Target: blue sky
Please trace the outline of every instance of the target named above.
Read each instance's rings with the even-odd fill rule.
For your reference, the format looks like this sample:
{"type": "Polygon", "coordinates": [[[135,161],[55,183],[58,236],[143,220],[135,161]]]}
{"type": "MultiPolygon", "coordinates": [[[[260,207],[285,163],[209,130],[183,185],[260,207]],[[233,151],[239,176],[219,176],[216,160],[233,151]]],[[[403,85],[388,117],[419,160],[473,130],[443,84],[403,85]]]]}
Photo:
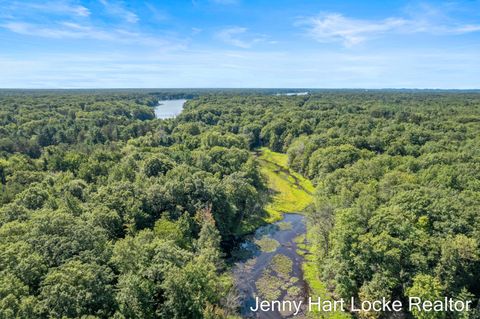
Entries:
{"type": "Polygon", "coordinates": [[[115,0],[0,0],[0,88],[113,88],[136,87],[158,88],[185,87],[295,87],[330,88],[480,88],[480,1],[385,1],[256,0],[125,1],[115,0]]]}

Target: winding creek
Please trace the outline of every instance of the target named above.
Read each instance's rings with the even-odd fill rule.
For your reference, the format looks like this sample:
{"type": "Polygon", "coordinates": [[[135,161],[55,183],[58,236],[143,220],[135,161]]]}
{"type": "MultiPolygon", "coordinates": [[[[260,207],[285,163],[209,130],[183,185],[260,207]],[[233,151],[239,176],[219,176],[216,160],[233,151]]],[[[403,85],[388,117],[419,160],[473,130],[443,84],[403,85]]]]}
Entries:
{"type": "MultiPolygon", "coordinates": [[[[308,293],[308,287],[303,278],[303,273],[302,269],[303,257],[299,252],[304,252],[297,246],[297,239],[304,237],[306,232],[305,219],[303,215],[295,213],[284,213],[282,221],[260,227],[252,235],[246,236],[234,253],[236,262],[232,268],[236,286],[240,296],[242,318],[259,318],[263,319],[278,318],[305,318],[305,308],[295,314],[295,309],[284,311],[275,310],[265,311],[252,311],[251,307],[256,308],[256,300],[277,301],[302,301],[304,306],[308,293]]],[[[161,119],[173,118],[182,112],[186,99],[177,99],[173,100],[161,100],[155,108],[155,117],[161,119]]],[[[275,163],[269,163],[275,166],[275,172],[288,176],[289,180],[293,180],[295,185],[305,191],[295,175],[290,174],[289,170],[275,163]]],[[[293,93],[301,95],[303,93],[293,93]]]]}
{"type": "Polygon", "coordinates": [[[304,215],[289,213],[284,215],[284,219],[279,222],[261,227],[241,244],[237,253],[240,259],[235,265],[233,270],[236,286],[240,294],[241,302],[241,315],[245,318],[297,318],[303,318],[305,314],[303,309],[296,315],[291,311],[251,311],[251,307],[256,307],[256,296],[261,300],[277,300],[282,301],[286,300],[305,301],[308,288],[303,278],[302,267],[303,257],[298,253],[299,249],[296,242],[296,238],[305,234],[306,230],[304,215]]]}

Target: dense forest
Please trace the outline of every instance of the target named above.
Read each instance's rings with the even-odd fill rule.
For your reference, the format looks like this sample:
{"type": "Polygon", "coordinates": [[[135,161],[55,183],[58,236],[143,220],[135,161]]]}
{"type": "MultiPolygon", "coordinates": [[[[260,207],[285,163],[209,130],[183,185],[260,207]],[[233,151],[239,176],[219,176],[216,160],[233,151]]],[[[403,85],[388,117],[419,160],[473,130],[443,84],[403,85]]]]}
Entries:
{"type": "MultiPolygon", "coordinates": [[[[413,295],[428,298],[451,297],[479,302],[480,288],[480,92],[318,91],[302,96],[275,95],[270,91],[92,91],[0,91],[0,318],[228,318],[237,316],[237,297],[227,263],[234,241],[268,220],[269,194],[254,151],[262,147],[288,154],[288,167],[314,182],[314,204],[306,210],[309,244],[314,255],[316,279],[324,283],[332,298],[403,299],[413,295]],[[155,119],[153,107],[160,98],[190,97],[183,112],[175,119],[155,119]]],[[[478,318],[478,312],[464,313],[411,313],[414,318],[478,318]]],[[[376,318],[387,314],[362,312],[361,317],[376,318]]]]}

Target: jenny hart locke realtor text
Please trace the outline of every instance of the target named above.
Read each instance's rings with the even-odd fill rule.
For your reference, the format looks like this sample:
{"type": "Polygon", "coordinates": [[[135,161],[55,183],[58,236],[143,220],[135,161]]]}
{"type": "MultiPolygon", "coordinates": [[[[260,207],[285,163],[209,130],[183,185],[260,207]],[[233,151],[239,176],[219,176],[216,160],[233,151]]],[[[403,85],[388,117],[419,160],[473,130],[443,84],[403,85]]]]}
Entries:
{"type": "Polygon", "coordinates": [[[282,312],[286,311],[291,312],[296,316],[303,308],[310,312],[366,312],[397,312],[407,310],[410,312],[414,311],[421,312],[463,312],[470,311],[472,307],[472,300],[465,301],[446,297],[434,300],[426,300],[419,297],[409,297],[406,305],[400,300],[387,300],[386,298],[370,301],[366,300],[359,302],[352,296],[348,301],[344,299],[332,300],[309,297],[307,301],[297,300],[273,300],[275,301],[262,300],[256,297],[254,306],[249,309],[254,312],[262,312],[277,311],[282,312]]]}

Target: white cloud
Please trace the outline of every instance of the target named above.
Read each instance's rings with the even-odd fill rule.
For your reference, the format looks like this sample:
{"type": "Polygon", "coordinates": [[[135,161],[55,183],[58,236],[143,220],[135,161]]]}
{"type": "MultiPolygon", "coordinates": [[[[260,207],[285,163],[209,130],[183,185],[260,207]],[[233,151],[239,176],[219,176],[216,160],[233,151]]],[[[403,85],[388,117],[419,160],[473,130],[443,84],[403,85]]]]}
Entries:
{"type": "Polygon", "coordinates": [[[107,11],[108,12],[113,15],[119,17],[129,23],[133,24],[138,22],[139,21],[139,17],[133,12],[126,9],[121,2],[115,1],[100,0],[100,1],[104,6],[107,11]]]}
{"type": "Polygon", "coordinates": [[[87,17],[91,14],[90,10],[86,7],[80,4],[75,3],[71,1],[65,0],[58,0],[56,1],[32,1],[12,2],[7,6],[2,8],[3,11],[10,11],[14,13],[24,13],[29,11],[40,12],[50,14],[64,14],[76,16],[81,17],[87,17]]]}
{"type": "Polygon", "coordinates": [[[60,23],[60,25],[52,27],[46,27],[25,22],[8,22],[0,26],[12,32],[24,35],[41,37],[62,39],[65,38],[74,38],[78,39],[85,38],[103,40],[112,40],[115,38],[107,32],[90,27],[82,26],[78,24],[69,22],[60,23]]]}
{"type": "Polygon", "coordinates": [[[480,31],[480,25],[462,25],[464,26],[460,26],[454,30],[456,31],[454,32],[460,33],[464,33],[475,32],[480,31]]]}
{"type": "Polygon", "coordinates": [[[242,27],[231,27],[233,28],[228,28],[221,31],[217,33],[217,37],[224,42],[228,44],[242,48],[248,48],[252,45],[251,44],[245,41],[238,38],[236,37],[239,35],[244,34],[247,30],[246,28],[242,27]]]}
{"type": "Polygon", "coordinates": [[[480,24],[462,24],[451,22],[449,18],[442,21],[438,21],[438,15],[434,18],[432,14],[427,14],[420,18],[411,18],[391,17],[380,20],[370,20],[350,18],[338,13],[327,13],[305,19],[297,22],[297,26],[307,26],[307,31],[308,35],[319,42],[341,42],[345,46],[350,47],[382,35],[393,33],[399,34],[426,33],[437,35],[446,35],[467,33],[480,31],[480,24]]]}
{"type": "Polygon", "coordinates": [[[332,13],[312,18],[305,22],[309,25],[309,34],[316,40],[320,42],[327,42],[340,41],[347,46],[351,46],[363,42],[372,36],[388,32],[405,25],[408,22],[402,19],[390,18],[379,21],[371,21],[347,18],[340,14],[336,13],[332,13]]]}
{"type": "Polygon", "coordinates": [[[153,18],[155,20],[159,22],[164,22],[170,19],[170,18],[169,14],[165,11],[160,9],[156,6],[150,3],[145,3],[145,6],[149,9],[150,13],[149,14],[149,18],[153,18]]]}
{"type": "Polygon", "coordinates": [[[248,29],[244,27],[240,27],[236,26],[237,27],[232,27],[224,29],[220,31],[216,34],[216,37],[225,43],[230,45],[244,49],[251,48],[253,44],[264,41],[266,36],[261,36],[249,37],[247,34],[248,29]]]}
{"type": "MultiPolygon", "coordinates": [[[[164,39],[148,35],[121,29],[104,29],[88,25],[83,25],[76,23],[67,21],[58,23],[54,25],[46,27],[41,25],[24,22],[15,21],[2,24],[0,26],[12,32],[23,35],[57,39],[89,39],[114,42],[128,45],[137,44],[149,46],[163,46],[167,45],[178,48],[183,46],[180,44],[175,45],[164,39]]],[[[181,43],[181,41],[176,42],[181,43]]]]}
{"type": "Polygon", "coordinates": [[[63,28],[57,27],[52,28],[40,26],[39,25],[23,22],[6,22],[0,26],[12,32],[24,35],[32,36],[36,36],[50,38],[86,38],[105,39],[105,35],[103,33],[94,31],[94,30],[87,28],[80,28],[77,24],[77,26],[67,24],[63,28]]]}
{"type": "Polygon", "coordinates": [[[58,2],[58,3],[52,2],[54,3],[37,4],[36,7],[44,9],[47,13],[56,12],[60,12],[69,13],[73,14],[77,16],[86,17],[90,16],[91,13],[89,9],[81,5],[70,5],[72,4],[58,2]]]}
{"type": "Polygon", "coordinates": [[[89,16],[90,14],[90,10],[85,7],[81,6],[77,6],[73,8],[75,13],[80,16],[89,16]]]}
{"type": "Polygon", "coordinates": [[[81,5],[75,0],[59,0],[42,2],[29,0],[22,3],[13,1],[4,7],[0,6],[0,29],[5,29],[11,32],[26,36],[65,40],[63,39],[108,41],[114,44],[147,46],[155,48],[167,46],[174,48],[182,48],[188,40],[173,34],[166,33],[159,35],[147,32],[136,26],[130,25],[139,21],[137,16],[123,7],[121,2],[110,0],[99,0],[104,6],[107,14],[119,16],[121,21],[112,21],[108,18],[101,23],[96,19],[91,19],[89,9],[81,5]],[[8,15],[1,16],[1,13],[8,13],[8,15]]]}
{"type": "Polygon", "coordinates": [[[313,87],[336,88],[383,88],[387,87],[406,88],[480,88],[479,72],[478,47],[467,50],[429,50],[413,53],[410,49],[379,51],[362,54],[328,51],[304,53],[299,60],[297,51],[267,52],[257,52],[241,50],[216,50],[196,51],[186,50],[164,51],[106,52],[97,51],[93,53],[77,52],[73,53],[22,55],[15,54],[7,55],[0,53],[0,67],[3,71],[0,81],[0,87],[58,88],[63,87],[83,88],[134,87],[313,87]]]}

